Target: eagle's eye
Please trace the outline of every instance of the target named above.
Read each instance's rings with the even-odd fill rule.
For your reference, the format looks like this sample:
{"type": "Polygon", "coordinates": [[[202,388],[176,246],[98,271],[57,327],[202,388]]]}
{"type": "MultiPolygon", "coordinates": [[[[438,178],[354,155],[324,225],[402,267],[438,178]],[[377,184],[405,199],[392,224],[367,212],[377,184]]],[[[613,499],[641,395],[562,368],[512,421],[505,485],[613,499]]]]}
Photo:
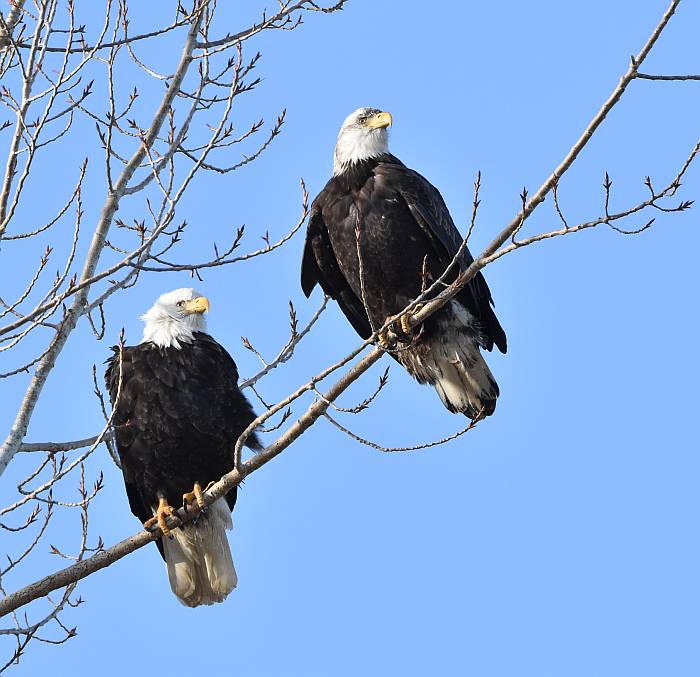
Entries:
{"type": "Polygon", "coordinates": [[[185,301],[180,301],[175,304],[179,307],[184,307],[185,303],[185,301]]]}

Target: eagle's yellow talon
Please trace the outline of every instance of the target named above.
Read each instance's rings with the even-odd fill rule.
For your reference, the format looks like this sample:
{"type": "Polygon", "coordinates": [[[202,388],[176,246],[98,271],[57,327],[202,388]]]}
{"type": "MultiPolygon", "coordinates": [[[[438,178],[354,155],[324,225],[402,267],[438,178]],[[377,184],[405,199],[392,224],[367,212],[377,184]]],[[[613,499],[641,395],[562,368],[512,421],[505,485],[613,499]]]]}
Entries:
{"type": "Polygon", "coordinates": [[[190,492],[183,494],[183,507],[187,510],[190,503],[196,503],[199,510],[203,510],[206,506],[202,494],[203,494],[201,486],[199,482],[195,482],[193,490],[190,492]]]}
{"type": "Polygon", "coordinates": [[[396,340],[394,334],[389,330],[378,332],[377,341],[380,347],[385,350],[391,350],[396,344],[396,340]]]}
{"type": "Polygon", "coordinates": [[[399,319],[399,324],[402,331],[407,337],[412,337],[414,332],[415,327],[411,323],[414,318],[415,313],[420,311],[424,304],[421,303],[416,305],[412,312],[403,314],[399,319]]]}
{"type": "Polygon", "coordinates": [[[186,511],[191,503],[195,503],[200,511],[206,510],[206,503],[203,494],[212,486],[217,482],[211,481],[203,490],[199,482],[195,482],[192,492],[183,493],[183,506],[186,511]]]}
{"type": "Polygon", "coordinates": [[[409,335],[412,333],[411,316],[407,313],[400,317],[400,325],[402,330],[404,334],[409,335]]]}
{"type": "Polygon", "coordinates": [[[157,523],[162,532],[163,536],[170,536],[171,531],[167,524],[167,517],[176,516],[176,511],[173,507],[169,505],[166,498],[160,496],[156,515],[145,522],[144,527],[147,531],[157,523]]]}

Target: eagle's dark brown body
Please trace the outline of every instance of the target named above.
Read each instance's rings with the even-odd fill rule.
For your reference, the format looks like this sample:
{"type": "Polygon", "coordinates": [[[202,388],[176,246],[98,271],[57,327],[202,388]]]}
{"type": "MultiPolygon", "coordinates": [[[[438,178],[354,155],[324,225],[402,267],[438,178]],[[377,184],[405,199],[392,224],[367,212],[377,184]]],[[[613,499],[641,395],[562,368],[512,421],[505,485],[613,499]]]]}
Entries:
{"type": "MultiPolygon", "coordinates": [[[[383,324],[388,317],[398,314],[421,293],[425,280],[429,285],[443,274],[459,250],[462,239],[439,192],[428,181],[389,153],[356,162],[330,179],[312,205],[303,257],[301,277],[303,291],[308,296],[317,283],[336,301],[355,329],[364,339],[383,324]],[[425,262],[427,281],[422,273],[425,262]]],[[[490,351],[495,344],[503,353],[507,349],[506,336],[493,310],[490,290],[480,271],[453,300],[426,321],[422,337],[411,347],[395,355],[417,380],[434,385],[448,409],[474,416],[478,407],[486,414],[492,413],[499,390],[479,351],[479,347],[490,351]],[[468,394],[457,395],[460,388],[468,394]]],[[[473,261],[466,246],[445,282],[450,282],[473,261]]]]}
{"type": "MultiPolygon", "coordinates": [[[[212,481],[216,481],[233,468],[233,451],[236,440],[255,417],[252,407],[238,387],[238,371],[232,357],[208,334],[196,332],[193,341],[178,347],[161,347],[149,342],[123,348],[121,366],[121,392],[117,403],[120,373],[119,348],[113,348],[115,355],[109,359],[105,377],[112,403],[116,403],[113,425],[127,493],[132,512],[143,522],[151,518],[159,496],[164,496],[172,506],[181,506],[183,493],[191,492],[196,481],[204,488],[212,481]]],[[[235,506],[236,493],[235,487],[226,497],[230,510],[235,506]]],[[[259,446],[256,436],[250,435],[248,446],[259,446]]],[[[162,555],[163,549],[160,539],[157,543],[162,555]]]]}

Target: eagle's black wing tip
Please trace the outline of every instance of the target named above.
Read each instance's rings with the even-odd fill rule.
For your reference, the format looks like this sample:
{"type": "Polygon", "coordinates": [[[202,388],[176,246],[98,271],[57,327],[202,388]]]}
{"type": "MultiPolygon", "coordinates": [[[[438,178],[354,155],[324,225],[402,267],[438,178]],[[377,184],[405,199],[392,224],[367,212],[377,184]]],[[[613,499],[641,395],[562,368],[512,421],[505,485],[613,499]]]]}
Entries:
{"type": "Polygon", "coordinates": [[[316,279],[311,279],[306,275],[306,271],[302,269],[301,282],[301,287],[304,294],[307,299],[310,298],[312,292],[317,283],[316,279]]]}

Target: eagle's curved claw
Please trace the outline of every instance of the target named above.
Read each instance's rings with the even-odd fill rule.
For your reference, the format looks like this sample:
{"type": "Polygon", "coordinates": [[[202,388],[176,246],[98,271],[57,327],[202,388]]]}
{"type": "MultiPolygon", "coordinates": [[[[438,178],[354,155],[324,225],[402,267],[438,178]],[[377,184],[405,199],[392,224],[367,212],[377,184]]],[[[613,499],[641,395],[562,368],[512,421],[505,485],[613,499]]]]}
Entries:
{"type": "Polygon", "coordinates": [[[423,325],[414,325],[414,314],[422,308],[424,304],[417,304],[415,308],[411,311],[403,314],[393,323],[394,331],[398,340],[404,344],[410,344],[415,340],[421,336],[423,325]]]}
{"type": "Polygon", "coordinates": [[[198,511],[205,512],[207,507],[203,494],[212,486],[216,483],[212,480],[203,490],[199,482],[195,482],[192,492],[183,493],[183,508],[187,511],[192,503],[196,504],[198,511]]]}
{"type": "Polygon", "coordinates": [[[402,314],[399,320],[400,328],[405,335],[412,338],[414,335],[416,327],[412,324],[415,314],[419,312],[423,308],[424,304],[420,303],[415,306],[411,312],[402,314]]]}
{"type": "Polygon", "coordinates": [[[402,332],[409,337],[412,333],[411,315],[408,313],[406,313],[401,316],[399,321],[402,332]]]}
{"type": "Polygon", "coordinates": [[[199,511],[203,511],[206,507],[202,494],[203,492],[199,482],[195,482],[192,492],[184,493],[182,497],[183,503],[183,508],[187,511],[191,502],[196,505],[199,511]]]}
{"type": "Polygon", "coordinates": [[[397,339],[395,334],[391,330],[387,329],[379,332],[377,338],[377,342],[382,349],[387,350],[391,350],[395,348],[397,343],[397,339]]]}
{"type": "Polygon", "coordinates": [[[156,515],[148,520],[144,524],[144,529],[149,530],[157,523],[162,532],[163,536],[171,536],[171,530],[167,524],[167,517],[177,517],[176,511],[173,507],[169,505],[166,498],[160,496],[158,507],[156,511],[156,515]]]}

